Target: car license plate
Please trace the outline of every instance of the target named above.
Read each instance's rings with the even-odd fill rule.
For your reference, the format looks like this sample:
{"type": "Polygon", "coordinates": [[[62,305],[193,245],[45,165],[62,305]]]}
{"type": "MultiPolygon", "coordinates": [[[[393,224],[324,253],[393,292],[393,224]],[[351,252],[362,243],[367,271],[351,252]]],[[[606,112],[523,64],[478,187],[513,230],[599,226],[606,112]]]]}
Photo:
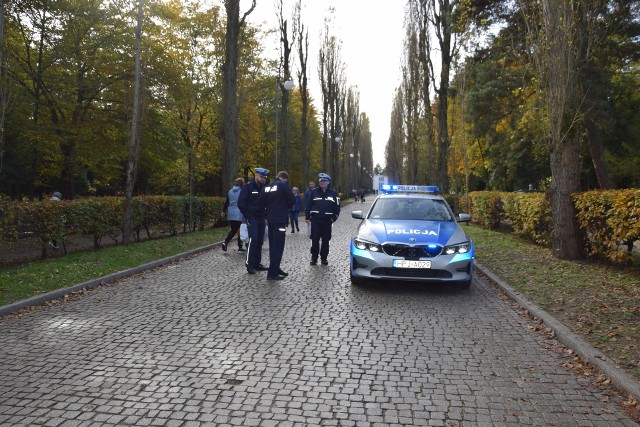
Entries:
{"type": "Polygon", "coordinates": [[[401,260],[397,259],[393,261],[393,267],[398,268],[406,268],[423,269],[427,269],[431,268],[431,261],[401,260]]]}

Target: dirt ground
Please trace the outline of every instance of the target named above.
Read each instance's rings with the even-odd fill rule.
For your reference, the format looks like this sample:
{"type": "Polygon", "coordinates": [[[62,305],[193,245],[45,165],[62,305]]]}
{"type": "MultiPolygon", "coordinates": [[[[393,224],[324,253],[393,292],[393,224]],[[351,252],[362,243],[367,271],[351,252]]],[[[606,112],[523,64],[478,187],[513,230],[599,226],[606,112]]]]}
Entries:
{"type": "MultiPolygon", "coordinates": [[[[17,265],[42,259],[42,249],[39,237],[28,237],[14,242],[0,242],[0,268],[17,265]]],[[[67,238],[64,243],[58,242],[58,250],[47,245],[46,252],[46,258],[49,259],[63,256],[67,253],[90,250],[94,250],[94,244],[92,236],[82,236],[72,235],[67,238]]],[[[101,240],[100,247],[106,247],[121,244],[122,240],[122,235],[115,238],[104,238],[101,240]]],[[[145,233],[141,233],[140,237],[140,241],[149,239],[145,233]]],[[[153,238],[165,235],[161,233],[152,233],[153,238]]]]}

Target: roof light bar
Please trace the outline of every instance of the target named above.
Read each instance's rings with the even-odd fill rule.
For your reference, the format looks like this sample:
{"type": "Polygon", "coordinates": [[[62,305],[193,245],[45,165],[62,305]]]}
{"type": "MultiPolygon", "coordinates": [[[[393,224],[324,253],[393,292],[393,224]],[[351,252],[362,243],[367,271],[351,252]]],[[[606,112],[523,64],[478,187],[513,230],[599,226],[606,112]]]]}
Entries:
{"type": "Polygon", "coordinates": [[[412,185],[390,185],[382,185],[382,191],[389,192],[409,192],[432,193],[436,194],[440,192],[438,186],[434,186],[432,185],[428,186],[412,185]]]}

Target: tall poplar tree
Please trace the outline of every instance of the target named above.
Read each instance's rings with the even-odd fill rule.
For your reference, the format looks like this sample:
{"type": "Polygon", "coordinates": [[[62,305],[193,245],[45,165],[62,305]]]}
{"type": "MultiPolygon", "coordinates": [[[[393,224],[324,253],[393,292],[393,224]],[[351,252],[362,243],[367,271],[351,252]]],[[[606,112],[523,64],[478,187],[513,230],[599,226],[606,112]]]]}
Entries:
{"type": "Polygon", "coordinates": [[[298,0],[295,7],[294,18],[294,31],[297,32],[299,69],[297,76],[298,84],[302,107],[301,114],[301,134],[302,164],[303,168],[302,175],[305,182],[310,179],[310,155],[311,151],[309,145],[309,108],[310,100],[308,88],[308,78],[307,74],[309,45],[308,32],[302,21],[301,0],[298,0]]]}
{"type": "Polygon", "coordinates": [[[132,229],[133,205],[133,191],[135,186],[138,162],[138,155],[140,144],[140,131],[139,127],[140,113],[141,73],[141,47],[142,27],[143,13],[142,0],[138,0],[138,7],[137,22],[135,44],[135,77],[132,116],[126,179],[125,204],[123,238],[123,244],[128,245],[132,229]]]}
{"type": "Polygon", "coordinates": [[[223,163],[222,167],[223,179],[223,188],[229,188],[234,179],[238,169],[238,156],[237,152],[239,131],[237,95],[238,80],[239,46],[240,33],[245,24],[246,18],[254,9],[256,5],[256,0],[252,0],[252,4],[248,11],[240,18],[240,0],[224,0],[227,17],[225,48],[225,59],[223,67],[224,80],[223,85],[223,115],[224,115],[222,136],[223,142],[223,163]]]}

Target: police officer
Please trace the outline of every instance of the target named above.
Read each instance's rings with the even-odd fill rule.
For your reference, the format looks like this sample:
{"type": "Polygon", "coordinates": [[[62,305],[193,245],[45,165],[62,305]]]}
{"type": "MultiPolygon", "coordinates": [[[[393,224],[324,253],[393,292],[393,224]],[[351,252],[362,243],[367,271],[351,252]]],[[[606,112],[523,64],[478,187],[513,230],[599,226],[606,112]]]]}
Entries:
{"type": "Polygon", "coordinates": [[[311,251],[311,265],[317,265],[318,255],[320,255],[322,265],[328,265],[329,241],[331,237],[332,223],[338,219],[340,212],[340,203],[337,192],[329,187],[331,177],[325,173],[320,173],[318,176],[319,187],[313,189],[311,193],[309,201],[306,207],[305,215],[307,223],[311,222],[311,238],[312,242],[311,251]],[[319,245],[322,238],[322,246],[319,245]]]}
{"type": "Polygon", "coordinates": [[[288,182],[288,173],[285,171],[280,171],[274,181],[266,185],[263,194],[263,200],[266,210],[266,217],[268,225],[269,249],[270,262],[266,280],[283,280],[288,274],[282,270],[280,266],[284,249],[287,225],[287,219],[290,207],[294,204],[294,196],[288,182]]]}
{"type": "Polygon", "coordinates": [[[242,187],[238,200],[238,207],[242,213],[248,225],[249,239],[245,265],[249,274],[254,274],[258,271],[265,271],[268,269],[261,264],[262,248],[264,240],[265,222],[265,209],[261,198],[267,178],[269,173],[269,169],[257,168],[254,175],[254,179],[250,181],[242,187]]]}

